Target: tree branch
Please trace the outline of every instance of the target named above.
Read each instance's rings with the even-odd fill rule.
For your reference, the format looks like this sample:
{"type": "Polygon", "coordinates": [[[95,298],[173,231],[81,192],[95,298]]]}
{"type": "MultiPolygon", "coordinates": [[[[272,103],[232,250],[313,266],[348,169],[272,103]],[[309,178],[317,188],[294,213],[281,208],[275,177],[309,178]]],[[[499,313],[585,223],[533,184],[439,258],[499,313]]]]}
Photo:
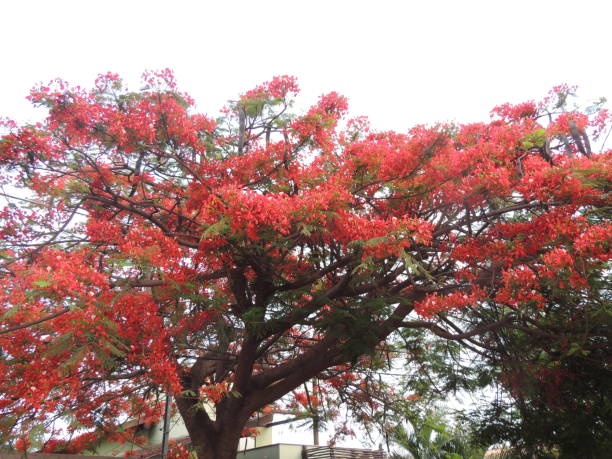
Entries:
{"type": "Polygon", "coordinates": [[[1,330],[0,331],[0,335],[8,333],[42,323],[56,318],[70,311],[70,308],[65,308],[61,310],[48,316],[44,317],[40,319],[16,326],[1,330]]]}

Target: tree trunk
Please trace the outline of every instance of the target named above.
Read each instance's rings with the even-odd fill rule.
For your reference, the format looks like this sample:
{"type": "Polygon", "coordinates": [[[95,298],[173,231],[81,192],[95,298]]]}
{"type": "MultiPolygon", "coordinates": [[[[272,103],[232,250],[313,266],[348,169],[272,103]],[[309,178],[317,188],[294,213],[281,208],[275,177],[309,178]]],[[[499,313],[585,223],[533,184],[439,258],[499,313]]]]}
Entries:
{"type": "Polygon", "coordinates": [[[206,438],[201,438],[197,436],[191,435],[192,445],[197,455],[198,459],[236,459],[238,451],[238,446],[242,429],[234,426],[221,432],[213,439],[206,441],[206,438]]]}
{"type": "Polygon", "coordinates": [[[238,445],[223,445],[219,444],[212,447],[204,447],[200,448],[196,447],[196,451],[198,459],[236,459],[238,453],[237,450],[238,445]]]}
{"type": "Polygon", "coordinates": [[[206,412],[195,407],[194,399],[177,396],[175,400],[180,413],[191,440],[191,444],[197,455],[198,459],[236,459],[240,438],[249,416],[240,410],[240,405],[230,403],[224,404],[223,414],[213,420],[206,412]]]}

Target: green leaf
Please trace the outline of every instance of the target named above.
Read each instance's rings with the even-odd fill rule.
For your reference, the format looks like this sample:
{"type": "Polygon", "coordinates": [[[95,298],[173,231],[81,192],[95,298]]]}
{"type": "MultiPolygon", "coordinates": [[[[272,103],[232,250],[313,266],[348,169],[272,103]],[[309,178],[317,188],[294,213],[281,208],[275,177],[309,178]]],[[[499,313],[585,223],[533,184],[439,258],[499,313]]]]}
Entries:
{"type": "Polygon", "coordinates": [[[106,350],[100,346],[95,343],[91,345],[93,350],[97,357],[103,364],[105,368],[110,369],[116,366],[116,362],[106,350]]]}
{"type": "Polygon", "coordinates": [[[66,376],[70,374],[79,364],[89,350],[88,346],[83,346],[73,353],[71,357],[61,365],[60,369],[62,373],[66,376]]]}
{"type": "Polygon", "coordinates": [[[363,244],[364,247],[374,246],[387,241],[388,237],[383,236],[381,237],[377,237],[366,240],[363,244]]]}
{"type": "Polygon", "coordinates": [[[246,322],[259,322],[263,321],[264,316],[265,312],[265,309],[261,307],[253,307],[249,309],[242,315],[243,320],[246,322]]]}
{"type": "Polygon", "coordinates": [[[429,281],[435,282],[435,280],[431,274],[424,268],[420,262],[416,260],[402,248],[401,255],[407,270],[414,274],[421,274],[425,276],[429,281]]]}
{"type": "Polygon", "coordinates": [[[64,352],[73,347],[73,331],[68,331],[60,336],[49,344],[48,349],[45,354],[47,356],[55,356],[60,354],[64,352]]]}
{"type": "Polygon", "coordinates": [[[246,114],[250,117],[255,117],[262,113],[265,104],[265,100],[259,100],[250,100],[244,103],[244,109],[246,114]]]}
{"type": "Polygon", "coordinates": [[[125,357],[126,353],[117,348],[111,341],[107,340],[105,343],[109,350],[112,354],[118,357],[125,357]]]}
{"type": "Polygon", "coordinates": [[[134,264],[133,261],[132,261],[128,259],[119,259],[114,261],[114,265],[119,268],[128,267],[132,266],[134,264]]]}
{"type": "Polygon", "coordinates": [[[5,319],[9,319],[15,315],[19,309],[19,305],[14,305],[3,314],[0,318],[5,319]]]}
{"type": "Polygon", "coordinates": [[[34,281],[33,284],[38,287],[47,287],[53,284],[49,281],[47,281],[41,279],[34,281]]]}
{"type": "Polygon", "coordinates": [[[226,220],[222,217],[219,221],[213,224],[208,226],[202,234],[201,239],[202,240],[221,234],[225,230],[226,230],[228,226],[226,220]]]}

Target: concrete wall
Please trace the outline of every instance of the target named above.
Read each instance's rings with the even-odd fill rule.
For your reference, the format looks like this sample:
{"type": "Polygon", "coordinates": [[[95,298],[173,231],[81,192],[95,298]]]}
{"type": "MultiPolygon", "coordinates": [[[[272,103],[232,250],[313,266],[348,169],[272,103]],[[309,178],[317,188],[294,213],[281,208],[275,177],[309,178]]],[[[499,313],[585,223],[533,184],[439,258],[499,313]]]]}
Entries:
{"type": "MultiPolygon", "coordinates": [[[[123,456],[124,452],[131,450],[137,451],[142,449],[138,446],[127,443],[123,444],[106,442],[103,442],[90,454],[104,456],[123,456]]],[[[272,444],[273,436],[272,428],[261,427],[257,429],[260,434],[256,437],[241,438],[239,445],[239,450],[248,449],[272,444]]],[[[138,435],[148,437],[148,442],[144,445],[145,449],[155,445],[161,445],[163,433],[163,422],[153,426],[148,430],[139,432],[138,435]]],[[[170,425],[169,440],[175,440],[187,437],[188,433],[182,420],[179,415],[171,417],[170,425]]]]}
{"type": "MultiPolygon", "coordinates": [[[[104,441],[97,446],[97,449],[88,453],[98,456],[122,456],[124,452],[132,450],[137,451],[143,448],[129,443],[121,444],[104,441]]],[[[159,423],[146,430],[142,430],[137,433],[137,436],[143,436],[149,438],[144,447],[149,448],[154,445],[161,445],[163,434],[163,424],[159,423]]],[[[180,439],[189,435],[179,415],[171,418],[170,422],[169,439],[180,439]]]]}
{"type": "MultiPolygon", "coordinates": [[[[302,459],[302,446],[289,444],[277,444],[254,448],[237,454],[237,459],[302,459]]],[[[82,455],[50,454],[28,454],[27,456],[20,454],[4,454],[0,453],[0,459],[92,459],[92,456],[82,455]]],[[[96,456],[96,459],[117,459],[112,456],[96,456]]]]}
{"type": "MultiPolygon", "coordinates": [[[[170,420],[169,439],[175,439],[182,438],[188,436],[188,433],[184,424],[180,416],[176,415],[171,418],[170,420]]],[[[161,422],[151,428],[150,432],[149,440],[150,444],[161,444],[163,435],[163,423],[161,422]]]]}
{"type": "Polygon", "coordinates": [[[280,444],[280,459],[302,459],[302,453],[303,447],[300,445],[280,444]]]}
{"type": "Polygon", "coordinates": [[[274,445],[264,446],[237,453],[237,459],[302,459],[302,445],[280,444],[276,444],[274,445]]]}
{"type": "MultiPolygon", "coordinates": [[[[32,459],[92,459],[91,456],[79,455],[54,454],[42,453],[38,453],[36,454],[28,454],[27,458],[32,459]]],[[[26,456],[22,454],[10,454],[0,453],[0,459],[26,459],[26,456]]],[[[116,459],[113,457],[99,456],[95,459],[116,459]]]]}
{"type": "Polygon", "coordinates": [[[246,449],[256,448],[265,446],[272,445],[273,441],[273,428],[260,427],[257,428],[258,434],[256,437],[249,437],[241,438],[239,444],[239,451],[246,449]]]}

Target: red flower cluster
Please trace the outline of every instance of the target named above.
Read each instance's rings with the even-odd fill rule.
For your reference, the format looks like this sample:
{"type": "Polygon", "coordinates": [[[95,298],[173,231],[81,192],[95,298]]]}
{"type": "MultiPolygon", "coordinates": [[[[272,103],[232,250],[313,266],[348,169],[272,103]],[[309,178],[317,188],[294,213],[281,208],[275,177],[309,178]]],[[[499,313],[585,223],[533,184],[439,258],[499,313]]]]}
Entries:
{"type": "MultiPolygon", "coordinates": [[[[493,305],[538,314],[560,288],[587,295],[590,277],[610,260],[612,226],[604,219],[611,200],[612,152],[593,153],[587,142],[589,132],[601,132],[607,124],[607,112],[563,111],[560,104],[573,88],[557,87],[546,102],[498,106],[491,122],[456,125],[417,126],[405,133],[373,131],[364,118],[347,119],[348,100],[332,91],[302,114],[291,114],[291,97],[299,91],[295,78],[283,76],[254,88],[228,107],[218,121],[193,112],[193,100],[178,90],[171,71],[145,74],[145,89],[129,93],[115,73],[101,76],[91,91],[59,81],[33,89],[29,99],[49,112],[43,124],[21,127],[3,120],[7,134],[0,139],[0,180],[5,207],[0,210],[0,396],[0,417],[12,421],[0,424],[0,439],[16,440],[34,424],[43,425],[55,416],[69,414],[84,433],[102,425],[108,435],[122,417],[158,416],[155,394],[161,390],[174,394],[189,425],[191,408],[207,403],[224,415],[188,429],[212,429],[207,439],[231,430],[228,419],[243,419],[323,372],[326,377],[314,390],[295,393],[295,408],[320,406],[339,389],[373,411],[378,405],[353,367],[367,364],[359,357],[383,343],[397,326],[428,326],[430,322],[406,320],[413,311],[431,320],[493,305]]],[[[50,440],[47,448],[77,451],[90,437],[66,445],[50,440]]],[[[178,446],[176,458],[188,454],[178,446]]],[[[17,447],[29,447],[24,436],[17,447]]]]}

